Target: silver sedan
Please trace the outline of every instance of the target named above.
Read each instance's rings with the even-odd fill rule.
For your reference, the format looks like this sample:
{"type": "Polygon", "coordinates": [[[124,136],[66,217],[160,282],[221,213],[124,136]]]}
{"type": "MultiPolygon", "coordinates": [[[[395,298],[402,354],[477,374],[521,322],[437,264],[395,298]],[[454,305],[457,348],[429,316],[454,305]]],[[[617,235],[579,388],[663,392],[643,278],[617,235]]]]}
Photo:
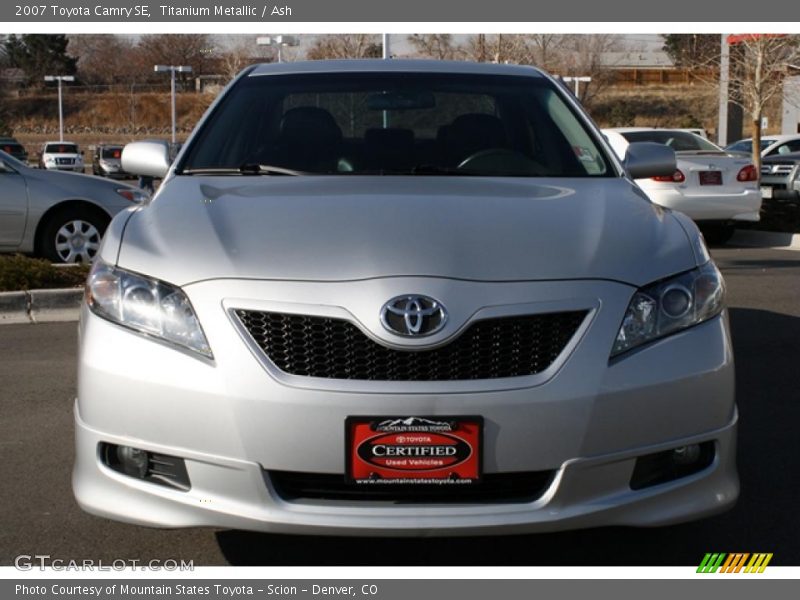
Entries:
{"type": "Polygon", "coordinates": [[[0,150],[0,252],[34,253],[57,263],[91,262],[100,247],[101,238],[112,217],[121,211],[136,206],[148,198],[147,194],[135,187],[91,176],[32,168],[0,150]]]}
{"type": "Polygon", "coordinates": [[[738,495],[733,361],[722,278],[690,218],[651,203],[634,179],[673,174],[675,153],[663,144],[632,143],[620,161],[568,90],[547,75],[529,67],[426,61],[379,60],[288,63],[249,67],[220,97],[171,167],[166,143],[140,142],[125,147],[123,162],[126,171],[165,179],[151,203],[113,219],[90,275],[81,324],[73,488],[79,505],[92,514],[157,528],[205,526],[278,532],[359,535],[457,535],[540,531],[606,525],[659,526],[715,514],[732,506],[738,495]]]}

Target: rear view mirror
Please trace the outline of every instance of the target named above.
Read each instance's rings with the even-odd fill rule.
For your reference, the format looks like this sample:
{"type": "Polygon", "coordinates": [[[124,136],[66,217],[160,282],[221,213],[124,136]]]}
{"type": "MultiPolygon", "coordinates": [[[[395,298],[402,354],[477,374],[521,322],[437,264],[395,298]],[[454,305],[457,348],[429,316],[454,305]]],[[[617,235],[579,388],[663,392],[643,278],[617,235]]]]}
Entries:
{"type": "Polygon", "coordinates": [[[677,168],[675,151],[671,148],[662,144],[651,142],[636,142],[630,144],[627,148],[623,162],[623,165],[632,179],[639,179],[672,175],[677,168]]]}
{"type": "Polygon", "coordinates": [[[165,141],[159,140],[148,140],[146,141],[133,142],[125,146],[122,152],[122,166],[125,171],[135,175],[162,178],[168,173],[171,164],[169,144],[165,141]]]}

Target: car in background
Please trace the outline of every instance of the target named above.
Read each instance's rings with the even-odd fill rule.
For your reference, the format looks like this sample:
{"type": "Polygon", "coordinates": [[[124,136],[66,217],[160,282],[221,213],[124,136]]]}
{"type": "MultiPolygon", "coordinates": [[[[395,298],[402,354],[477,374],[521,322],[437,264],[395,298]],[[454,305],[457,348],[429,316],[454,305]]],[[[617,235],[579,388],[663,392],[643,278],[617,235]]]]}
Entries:
{"type": "Polygon", "coordinates": [[[94,149],[92,156],[92,173],[95,175],[109,178],[120,179],[131,177],[128,173],[123,170],[121,162],[122,151],[124,146],[119,144],[99,144],[94,149]]]}
{"type": "MultiPolygon", "coordinates": [[[[761,155],[763,157],[800,152],[800,134],[783,134],[781,135],[771,135],[762,137],[760,141],[761,155]]],[[[730,144],[724,148],[727,152],[751,155],[752,151],[753,142],[752,138],[746,138],[730,144]]]]}
{"type": "Polygon", "coordinates": [[[705,139],[686,131],[648,128],[618,128],[603,130],[610,144],[618,156],[623,156],[630,143],[647,141],[664,144],[676,151],[677,168],[674,174],[637,180],[640,187],[655,203],[683,212],[699,224],[709,242],[717,244],[726,242],[732,235],[737,221],[756,221],[760,220],[761,194],[758,183],[758,173],[749,158],[729,153],[705,139]]]}
{"type": "Polygon", "coordinates": [[[0,151],[0,252],[16,252],[37,254],[57,263],[89,262],[96,256],[102,236],[112,217],[127,208],[139,205],[149,197],[136,187],[91,176],[42,170],[30,167],[6,153],[0,151]]]}
{"type": "Polygon", "coordinates": [[[0,150],[10,155],[20,161],[27,164],[28,158],[28,153],[24,146],[12,137],[0,137],[0,150]]]}
{"type": "Polygon", "coordinates": [[[133,141],[122,153],[127,172],[164,179],[152,202],[113,219],[91,271],[81,312],[73,489],[79,505],[92,514],[141,525],[172,528],[205,526],[300,534],[422,536],[509,534],[608,525],[656,526],[709,516],[729,508],[737,500],[735,378],[722,279],[695,224],[685,215],[653,204],[631,178],[673,174],[676,153],[660,143],[631,144],[620,162],[576,99],[551,77],[532,67],[428,60],[340,60],[250,66],[224,91],[172,164],[167,142],[133,141]]]}
{"type": "Polygon", "coordinates": [[[761,170],[761,184],[762,196],[765,200],[788,201],[795,201],[800,200],[800,152],[770,156],[763,158],[761,170]]]}
{"type": "Polygon", "coordinates": [[[43,169],[78,172],[83,173],[84,167],[83,153],[79,150],[78,145],[72,142],[53,141],[51,142],[45,142],[42,146],[39,161],[39,167],[43,169]]]}

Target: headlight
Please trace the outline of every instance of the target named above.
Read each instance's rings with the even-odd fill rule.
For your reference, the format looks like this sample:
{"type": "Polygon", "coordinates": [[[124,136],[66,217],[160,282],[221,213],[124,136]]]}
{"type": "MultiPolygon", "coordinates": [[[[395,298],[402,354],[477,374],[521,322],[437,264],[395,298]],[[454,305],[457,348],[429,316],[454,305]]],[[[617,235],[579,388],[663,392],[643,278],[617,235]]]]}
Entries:
{"type": "Polygon", "coordinates": [[[150,335],[191,350],[209,358],[213,356],[205,336],[189,300],[182,290],[169,284],[111,266],[97,259],[94,263],[88,278],[86,289],[86,300],[90,309],[99,316],[144,334],[150,335]]]}
{"type": "Polygon", "coordinates": [[[144,191],[140,189],[126,187],[124,188],[118,188],[115,190],[119,195],[132,202],[139,203],[143,203],[149,199],[149,195],[144,191]]]}
{"type": "Polygon", "coordinates": [[[632,298],[626,312],[611,353],[612,357],[653,340],[663,337],[705,321],[719,314],[724,309],[724,282],[720,273],[713,261],[709,261],[701,267],[666,280],[639,289],[632,298]]]}

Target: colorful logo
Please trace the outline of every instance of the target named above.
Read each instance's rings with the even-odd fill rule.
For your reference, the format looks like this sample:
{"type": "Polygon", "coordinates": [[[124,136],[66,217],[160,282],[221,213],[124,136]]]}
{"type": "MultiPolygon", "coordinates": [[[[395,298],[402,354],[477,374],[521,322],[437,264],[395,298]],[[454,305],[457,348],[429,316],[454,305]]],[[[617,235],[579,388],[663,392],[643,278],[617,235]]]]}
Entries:
{"type": "Polygon", "coordinates": [[[773,556],[773,553],[706,553],[702,561],[697,569],[697,573],[737,573],[741,572],[746,573],[763,573],[773,556]]]}

